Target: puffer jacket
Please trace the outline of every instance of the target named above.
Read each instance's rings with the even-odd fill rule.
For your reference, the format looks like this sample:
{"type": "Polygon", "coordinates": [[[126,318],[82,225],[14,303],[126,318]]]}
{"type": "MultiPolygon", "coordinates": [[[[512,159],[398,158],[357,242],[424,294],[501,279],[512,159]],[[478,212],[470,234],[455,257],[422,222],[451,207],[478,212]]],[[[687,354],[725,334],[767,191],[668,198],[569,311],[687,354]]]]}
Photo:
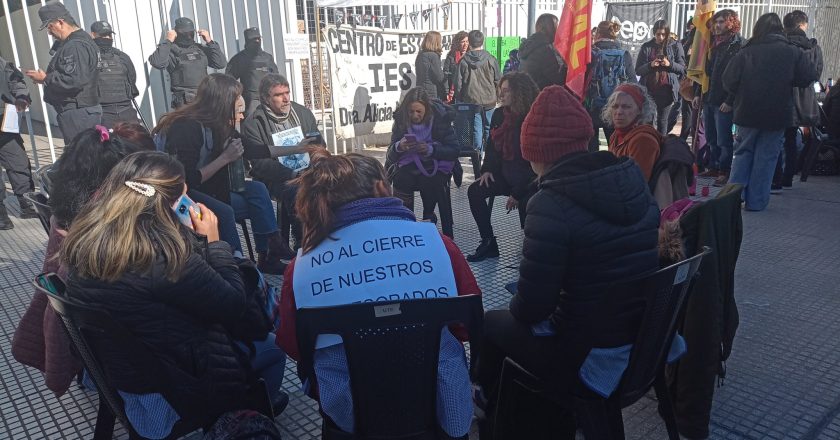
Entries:
{"type": "Polygon", "coordinates": [[[441,62],[440,55],[435,52],[426,51],[418,54],[415,61],[415,70],[417,81],[417,87],[422,87],[428,94],[430,98],[434,98],[445,99],[445,94],[444,85],[445,77],[441,62]]]}
{"type": "Polygon", "coordinates": [[[458,66],[455,84],[454,96],[456,101],[480,105],[489,110],[495,107],[497,100],[496,88],[501,77],[499,61],[485,50],[470,50],[464,56],[458,66]]]}
{"type": "MultiPolygon", "coordinates": [[[[457,161],[459,150],[458,142],[453,125],[455,118],[455,112],[453,108],[439,100],[433,98],[432,102],[433,118],[431,135],[433,140],[432,153],[428,158],[423,158],[423,163],[427,164],[432,159],[448,161],[457,161]]],[[[396,147],[397,143],[404,137],[408,129],[405,123],[406,118],[405,114],[408,102],[401,106],[395,111],[392,129],[391,143],[386,154],[386,169],[397,163],[403,153],[397,152],[396,147]]]]}
{"type": "MultiPolygon", "coordinates": [[[[549,319],[560,337],[574,337],[590,326],[589,322],[607,315],[600,303],[606,294],[615,295],[604,290],[609,284],[654,271],[659,267],[657,246],[658,238],[659,210],[638,167],[627,157],[618,158],[608,152],[573,153],[564,157],[539,179],[538,191],[528,203],[523,250],[517,293],[510,302],[510,310],[514,317],[525,323],[535,323],[549,319]]],[[[600,334],[587,336],[596,347],[613,347],[631,343],[637,334],[644,306],[641,291],[627,291],[621,304],[608,304],[615,312],[609,314],[612,318],[600,326],[603,330],[600,334]]]]}
{"type": "MultiPolygon", "coordinates": [[[[812,87],[807,87],[793,88],[793,95],[795,111],[794,114],[794,121],[796,126],[811,126],[820,124],[819,104],[817,100],[816,93],[812,87]]],[[[788,39],[793,45],[802,49],[806,57],[814,66],[816,70],[818,79],[822,76],[824,66],[822,50],[816,39],[808,39],[805,32],[799,29],[795,29],[787,32],[788,39]]]]}
{"type": "Polygon", "coordinates": [[[736,125],[763,130],[779,131],[794,126],[794,106],[791,87],[806,87],[812,84],[818,77],[815,67],[802,50],[790,43],[783,34],[770,34],[760,38],[751,38],[728,65],[723,75],[723,84],[727,92],[735,96],[734,103],[733,120],[736,125]]]}
{"type": "Polygon", "coordinates": [[[103,363],[118,390],[134,393],[160,392],[181,416],[218,414],[230,408],[231,403],[241,399],[248,386],[251,374],[246,361],[234,345],[224,326],[233,326],[246,310],[246,288],[227,242],[217,241],[207,245],[205,255],[196,251],[189,257],[179,280],[174,283],[165,277],[166,262],[160,257],[149,274],[126,273],[116,283],[83,278],[71,270],[67,286],[70,297],[108,312],[140,341],[146,344],[164,366],[165,376],[162,380],[172,385],[170,390],[150,389],[151,380],[145,371],[138,371],[118,348],[105,353],[103,363]]]}
{"type": "Polygon", "coordinates": [[[546,35],[538,32],[525,39],[521,44],[519,50],[520,66],[520,70],[530,75],[540,90],[550,85],[564,85],[566,80],[567,68],[566,64],[562,58],[546,35]]]}

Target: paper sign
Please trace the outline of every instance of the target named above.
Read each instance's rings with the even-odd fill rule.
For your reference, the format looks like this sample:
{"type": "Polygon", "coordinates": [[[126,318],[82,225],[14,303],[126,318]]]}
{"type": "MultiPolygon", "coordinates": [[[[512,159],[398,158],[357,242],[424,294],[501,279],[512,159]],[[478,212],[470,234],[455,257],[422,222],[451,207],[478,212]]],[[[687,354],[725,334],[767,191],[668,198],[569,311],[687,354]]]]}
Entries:
{"type": "Polygon", "coordinates": [[[0,131],[7,133],[19,133],[20,131],[19,123],[20,119],[17,110],[16,106],[13,104],[5,104],[3,116],[2,120],[2,124],[0,127],[0,131]]]}
{"type": "MultiPolygon", "coordinates": [[[[296,146],[305,138],[300,126],[272,134],[272,140],[275,146],[285,147],[296,146]]],[[[278,161],[283,165],[297,173],[308,167],[310,162],[310,157],[308,153],[287,155],[278,157],[278,161]]]]}
{"type": "MultiPolygon", "coordinates": [[[[316,248],[305,254],[300,251],[295,262],[293,288],[297,308],[330,306],[353,303],[451,297],[458,295],[450,259],[439,233],[434,224],[401,220],[369,220],[337,230],[316,248]]],[[[315,348],[321,348],[340,343],[340,338],[335,335],[320,335],[315,348]]],[[[381,310],[380,314],[394,313],[398,310],[381,310]]]]}
{"type": "Polygon", "coordinates": [[[283,40],[286,59],[310,59],[310,40],[309,34],[283,34],[283,40]]]}

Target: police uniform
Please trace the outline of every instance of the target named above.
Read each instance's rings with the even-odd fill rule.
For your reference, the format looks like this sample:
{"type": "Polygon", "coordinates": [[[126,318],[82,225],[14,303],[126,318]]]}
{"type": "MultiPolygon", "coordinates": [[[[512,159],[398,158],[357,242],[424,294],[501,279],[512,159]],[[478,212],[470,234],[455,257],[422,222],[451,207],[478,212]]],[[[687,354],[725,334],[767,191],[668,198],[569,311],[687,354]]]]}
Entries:
{"type": "Polygon", "coordinates": [[[199,84],[204,77],[208,75],[207,66],[219,69],[226,68],[226,60],[219,44],[213,40],[205,45],[197,44],[189,34],[195,32],[195,27],[192,21],[184,16],[176,20],[174,30],[179,34],[175,41],[164,40],[148,59],[152,66],[159,69],[166,69],[170,76],[172,96],[171,104],[173,109],[190,102],[194,99],[199,84]]]}
{"type": "MultiPolygon", "coordinates": [[[[0,163],[5,169],[14,193],[17,197],[22,209],[22,218],[28,218],[36,215],[33,207],[21,196],[34,190],[29,159],[23,145],[23,140],[18,133],[6,133],[0,131],[0,163]]],[[[28,105],[31,101],[26,84],[23,79],[23,74],[11,63],[0,57],[0,101],[0,120],[3,119],[6,104],[14,105],[18,101],[25,101],[28,105]]],[[[5,191],[5,186],[0,186],[0,229],[11,229],[13,225],[9,219],[3,202],[6,196],[5,191]]]]}
{"type": "MultiPolygon", "coordinates": [[[[56,40],[55,52],[48,65],[44,82],[44,101],[52,105],[56,111],[58,125],[64,137],[65,143],[69,143],[78,133],[101,123],[102,109],[100,105],[97,87],[99,51],[91,36],[79,28],[62,41],[56,40]]],[[[39,9],[38,13],[42,22],[41,27],[42,31],[51,21],[71,17],[62,3],[49,3],[39,9]]]]}
{"type": "Polygon", "coordinates": [[[278,73],[278,68],[271,54],[261,49],[260,35],[258,27],[245,29],[244,34],[246,44],[245,49],[235,55],[228,64],[226,74],[230,75],[239,80],[243,86],[243,97],[246,103],[246,116],[251,114],[260,103],[259,88],[260,80],[269,73],[278,73]]]}
{"type": "Polygon", "coordinates": [[[113,39],[102,37],[106,35],[112,35],[113,31],[110,24],[104,21],[98,21],[91,24],[90,31],[98,35],[94,40],[100,51],[100,56],[98,65],[99,75],[98,93],[103,111],[102,120],[102,125],[111,128],[118,122],[129,122],[142,123],[132,103],[132,99],[140,94],[136,86],[136,72],[132,62],[128,55],[113,47],[113,39]]]}

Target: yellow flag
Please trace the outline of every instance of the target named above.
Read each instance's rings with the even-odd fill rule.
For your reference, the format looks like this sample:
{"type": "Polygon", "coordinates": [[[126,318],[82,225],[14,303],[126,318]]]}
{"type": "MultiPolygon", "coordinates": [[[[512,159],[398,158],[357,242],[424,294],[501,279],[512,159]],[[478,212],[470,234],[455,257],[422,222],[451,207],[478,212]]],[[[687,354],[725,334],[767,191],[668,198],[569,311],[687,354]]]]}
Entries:
{"type": "Polygon", "coordinates": [[[698,0],[693,19],[693,23],[696,29],[693,41],[691,47],[691,55],[687,71],[687,77],[693,81],[701,85],[703,94],[707,92],[709,87],[709,79],[705,70],[706,63],[709,57],[711,42],[711,20],[716,8],[716,0],[698,0]]]}

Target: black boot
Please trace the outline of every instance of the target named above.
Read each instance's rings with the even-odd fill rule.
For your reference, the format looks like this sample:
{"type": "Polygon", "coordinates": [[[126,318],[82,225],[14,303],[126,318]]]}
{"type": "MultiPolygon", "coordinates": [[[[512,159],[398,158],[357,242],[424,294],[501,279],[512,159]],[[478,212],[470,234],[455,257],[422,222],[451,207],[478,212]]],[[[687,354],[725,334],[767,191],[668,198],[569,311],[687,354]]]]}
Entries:
{"type": "Polygon", "coordinates": [[[268,235],[268,248],[267,252],[258,252],[258,258],[257,267],[263,273],[279,275],[283,273],[289,262],[294,258],[296,254],[289,246],[288,241],[283,239],[279,231],[268,235]]]}
{"type": "Polygon", "coordinates": [[[14,228],[14,225],[9,217],[3,200],[0,200],[0,230],[9,230],[14,228]]]}
{"type": "Polygon", "coordinates": [[[494,237],[487,239],[483,239],[474,253],[466,257],[467,261],[472,262],[477,262],[485,260],[487,258],[499,257],[499,250],[496,237],[494,237]]]}
{"type": "Polygon", "coordinates": [[[21,212],[19,217],[22,219],[27,219],[38,218],[38,214],[33,205],[22,195],[18,195],[17,197],[21,212]]]}

